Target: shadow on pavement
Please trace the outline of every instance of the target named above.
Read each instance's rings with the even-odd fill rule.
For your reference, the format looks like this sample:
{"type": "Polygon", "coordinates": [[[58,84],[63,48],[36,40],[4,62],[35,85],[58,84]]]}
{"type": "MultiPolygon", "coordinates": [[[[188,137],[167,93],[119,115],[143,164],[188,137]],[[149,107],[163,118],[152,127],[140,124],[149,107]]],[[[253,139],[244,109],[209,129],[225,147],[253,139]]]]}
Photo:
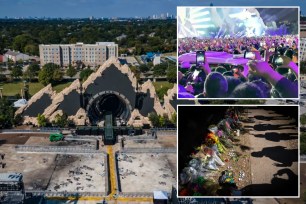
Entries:
{"type": "Polygon", "coordinates": [[[290,134],[289,132],[289,134],[272,132],[267,132],[269,133],[261,134],[256,134],[254,135],[255,137],[264,138],[267,140],[271,141],[278,142],[282,140],[291,140],[298,139],[298,135],[296,134],[290,134]]]}
{"type": "Polygon", "coordinates": [[[268,147],[264,148],[260,151],[256,152],[252,152],[251,155],[253,157],[262,157],[264,156],[270,158],[270,159],[275,161],[279,163],[274,165],[280,167],[289,167],[293,164],[291,163],[298,161],[298,149],[286,149],[285,147],[281,146],[276,146],[274,147],[268,147]]]}
{"type": "Polygon", "coordinates": [[[254,119],[267,121],[274,120],[287,120],[291,118],[287,117],[269,117],[257,115],[253,117],[256,118],[254,119]]]}
{"type": "Polygon", "coordinates": [[[271,184],[252,184],[247,186],[242,189],[241,189],[243,197],[244,196],[298,196],[298,176],[289,169],[285,168],[278,171],[278,172],[274,174],[274,178],[271,180],[271,184]],[[287,174],[288,179],[279,178],[278,176],[281,176],[285,174],[287,174]]]}
{"type": "Polygon", "coordinates": [[[255,131],[261,131],[272,130],[287,129],[296,129],[296,125],[295,127],[294,123],[288,123],[290,124],[282,125],[278,125],[262,124],[253,125],[255,126],[253,127],[255,131]]]}

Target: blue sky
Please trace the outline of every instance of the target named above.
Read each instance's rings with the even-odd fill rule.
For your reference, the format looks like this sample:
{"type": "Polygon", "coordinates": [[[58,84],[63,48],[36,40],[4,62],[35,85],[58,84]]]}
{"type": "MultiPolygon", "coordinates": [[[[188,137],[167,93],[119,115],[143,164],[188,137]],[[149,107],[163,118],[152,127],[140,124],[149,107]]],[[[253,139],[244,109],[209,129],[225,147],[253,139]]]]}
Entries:
{"type": "Polygon", "coordinates": [[[26,17],[30,16],[43,17],[43,16],[50,17],[69,17],[73,18],[78,17],[87,17],[91,16],[98,17],[133,17],[137,16],[146,17],[155,14],[167,13],[176,15],[176,6],[208,6],[211,2],[216,6],[296,6],[301,6],[302,14],[306,15],[306,0],[149,0],[151,1],[145,0],[0,0],[0,17],[8,16],[9,17],[26,17]]]}

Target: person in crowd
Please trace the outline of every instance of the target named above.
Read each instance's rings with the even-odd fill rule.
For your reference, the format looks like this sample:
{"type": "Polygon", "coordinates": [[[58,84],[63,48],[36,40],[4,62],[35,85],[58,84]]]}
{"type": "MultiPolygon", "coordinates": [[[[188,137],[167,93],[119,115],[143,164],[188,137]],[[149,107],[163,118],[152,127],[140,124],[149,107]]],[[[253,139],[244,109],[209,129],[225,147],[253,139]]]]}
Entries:
{"type": "Polygon", "coordinates": [[[227,52],[233,54],[243,54],[246,50],[255,53],[255,60],[250,59],[246,65],[237,65],[226,64],[210,65],[207,61],[203,64],[196,66],[189,62],[185,62],[181,63],[183,71],[179,73],[179,96],[190,98],[298,98],[298,48],[297,50],[298,38],[295,36],[265,36],[261,37],[246,38],[206,39],[199,39],[191,38],[179,39],[179,55],[197,50],[204,49],[208,51],[227,52]],[[248,68],[248,74],[243,75],[244,66],[248,68]]]}

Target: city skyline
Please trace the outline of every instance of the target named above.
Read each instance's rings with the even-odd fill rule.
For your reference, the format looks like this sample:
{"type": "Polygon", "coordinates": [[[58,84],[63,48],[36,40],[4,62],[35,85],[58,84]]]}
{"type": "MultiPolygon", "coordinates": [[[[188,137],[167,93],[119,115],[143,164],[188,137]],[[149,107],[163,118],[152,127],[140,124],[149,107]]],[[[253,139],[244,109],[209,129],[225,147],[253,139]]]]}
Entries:
{"type": "Polygon", "coordinates": [[[103,4],[100,0],[68,0],[64,1],[56,0],[0,0],[0,18],[8,17],[9,18],[21,18],[36,17],[40,18],[44,17],[49,18],[87,18],[91,17],[98,18],[107,18],[118,17],[129,18],[140,17],[144,18],[155,15],[159,16],[164,15],[172,15],[176,16],[176,6],[208,6],[212,4],[215,6],[291,6],[300,6],[302,14],[306,15],[306,1],[296,0],[272,0],[268,1],[264,0],[235,0],[231,1],[225,0],[209,0],[204,2],[199,0],[192,0],[188,1],[182,0],[155,0],[148,3],[147,1],[139,0],[127,1],[129,0],[103,0],[103,4]]]}

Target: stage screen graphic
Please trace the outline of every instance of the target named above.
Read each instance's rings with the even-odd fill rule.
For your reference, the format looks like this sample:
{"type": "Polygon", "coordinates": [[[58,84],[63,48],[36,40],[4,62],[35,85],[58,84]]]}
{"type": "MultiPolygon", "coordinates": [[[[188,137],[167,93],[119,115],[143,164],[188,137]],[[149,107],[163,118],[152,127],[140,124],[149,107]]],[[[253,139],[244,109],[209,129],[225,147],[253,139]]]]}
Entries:
{"type": "Polygon", "coordinates": [[[274,98],[291,99],[299,99],[299,47],[300,43],[299,36],[299,7],[202,7],[177,7],[177,37],[178,45],[177,49],[178,55],[178,98],[181,99],[254,99],[270,99],[274,98]],[[201,58],[205,60],[198,63],[198,53],[202,52],[204,56],[201,58]]]}
{"type": "Polygon", "coordinates": [[[177,7],[178,21],[178,38],[194,37],[213,38],[238,37],[274,36],[275,35],[291,35],[298,34],[298,8],[259,8],[249,7],[243,8],[237,7],[233,8],[229,7],[222,8],[216,7],[177,7]]]}

